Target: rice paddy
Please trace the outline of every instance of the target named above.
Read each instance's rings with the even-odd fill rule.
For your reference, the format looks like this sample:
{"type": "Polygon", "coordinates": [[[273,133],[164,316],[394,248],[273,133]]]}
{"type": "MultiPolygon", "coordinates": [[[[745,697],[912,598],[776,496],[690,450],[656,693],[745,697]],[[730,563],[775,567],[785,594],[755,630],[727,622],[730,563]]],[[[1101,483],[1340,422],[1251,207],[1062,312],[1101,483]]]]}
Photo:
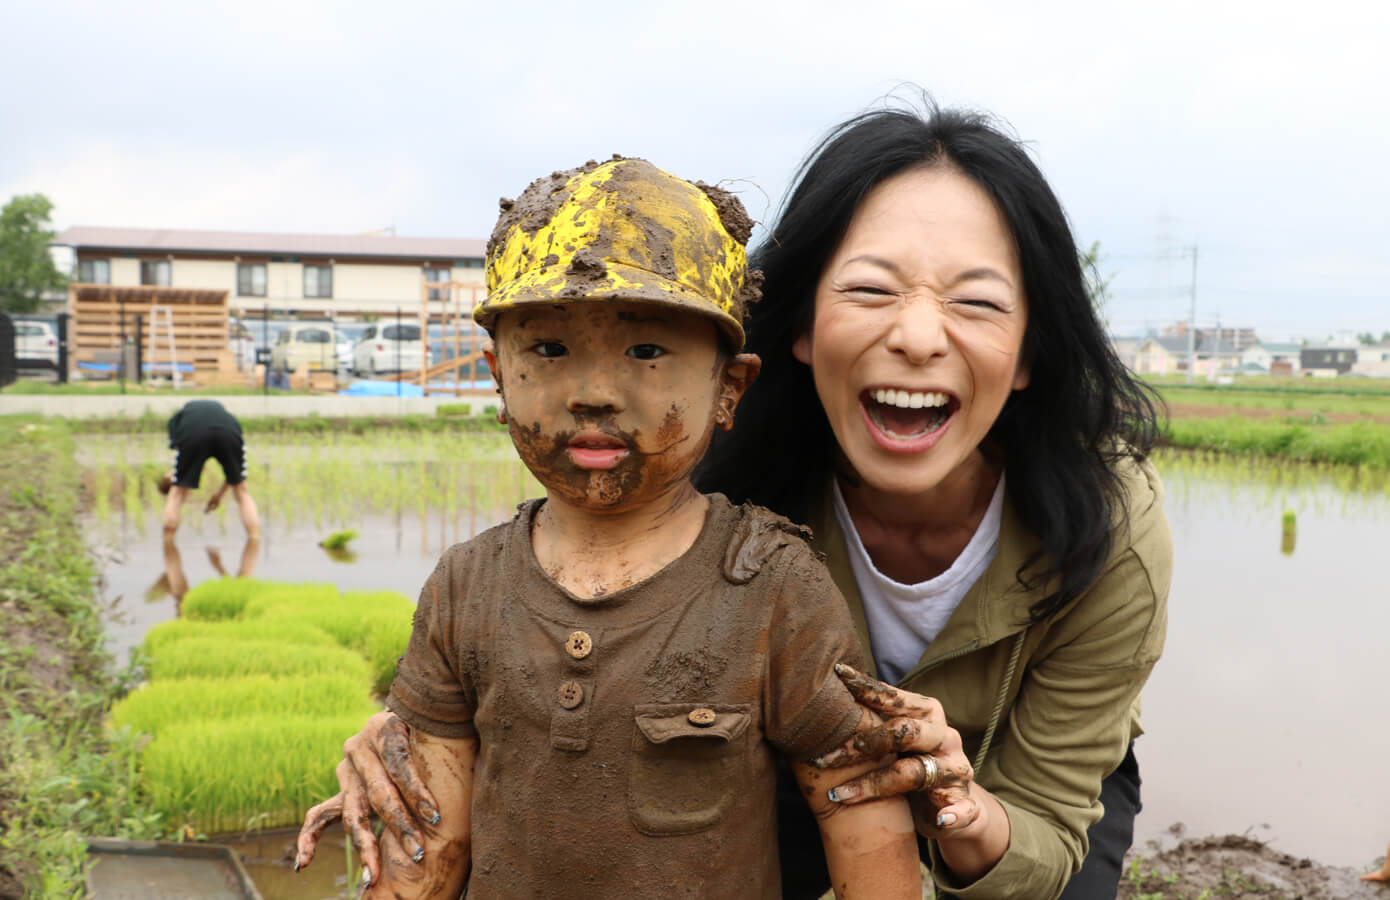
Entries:
{"type": "MultiPolygon", "coordinates": [[[[460,532],[474,533],[526,498],[539,495],[541,488],[519,461],[507,434],[487,431],[429,432],[386,431],[363,434],[331,432],[310,438],[300,434],[250,434],[247,439],[247,481],[266,525],[280,528],[311,527],[319,533],[357,530],[365,516],[435,515],[455,524],[460,532]]],[[[142,535],[157,527],[164,499],[155,489],[154,480],[171,465],[172,456],[162,433],[93,436],[79,442],[79,463],[84,467],[91,514],[100,527],[130,526],[142,535]]],[[[239,527],[234,504],[225,503],[212,513],[204,513],[201,502],[185,504],[182,528],[197,533],[223,533],[239,527]]],[[[204,494],[222,482],[216,462],[210,462],[204,469],[201,487],[204,494]]]]}

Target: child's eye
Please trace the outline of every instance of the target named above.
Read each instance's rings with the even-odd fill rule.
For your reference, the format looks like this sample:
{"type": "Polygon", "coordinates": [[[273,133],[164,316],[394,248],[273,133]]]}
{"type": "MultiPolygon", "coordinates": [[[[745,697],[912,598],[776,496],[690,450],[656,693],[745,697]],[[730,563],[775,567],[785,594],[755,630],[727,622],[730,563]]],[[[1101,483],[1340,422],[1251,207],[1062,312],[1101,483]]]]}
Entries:
{"type": "Polygon", "coordinates": [[[532,351],[544,358],[557,358],[567,355],[568,350],[564,345],[558,342],[539,342],[532,347],[532,351]]]}
{"type": "Polygon", "coordinates": [[[652,344],[639,344],[631,346],[626,352],[627,356],[640,360],[650,360],[655,359],[666,354],[666,350],[658,345],[652,344]]]}

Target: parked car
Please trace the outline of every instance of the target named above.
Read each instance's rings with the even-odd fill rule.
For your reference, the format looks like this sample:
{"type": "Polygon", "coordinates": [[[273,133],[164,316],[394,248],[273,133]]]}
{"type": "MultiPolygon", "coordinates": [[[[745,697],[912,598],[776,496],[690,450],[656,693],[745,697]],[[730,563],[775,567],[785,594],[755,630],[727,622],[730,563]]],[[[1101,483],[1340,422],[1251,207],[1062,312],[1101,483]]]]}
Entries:
{"type": "Polygon", "coordinates": [[[244,323],[236,318],[230,318],[229,323],[229,339],[228,348],[232,353],[238,369],[243,371],[251,369],[256,362],[256,341],[244,323]]]}
{"type": "Polygon", "coordinates": [[[58,342],[53,326],[45,322],[21,320],[14,322],[15,334],[15,361],[22,367],[41,367],[56,368],[58,363],[58,342]]]}
{"type": "Polygon", "coordinates": [[[336,349],[337,361],[339,370],[347,371],[353,369],[353,355],[355,347],[366,327],[367,326],[353,324],[345,325],[338,324],[336,328],[336,349]]]}
{"type": "Polygon", "coordinates": [[[414,324],[390,324],[370,324],[363,332],[354,349],[352,374],[370,378],[380,374],[419,370],[424,364],[424,351],[420,327],[414,324]]]}
{"type": "Polygon", "coordinates": [[[332,328],[325,324],[296,324],[282,330],[271,350],[270,366],[272,370],[290,373],[303,369],[336,371],[336,347],[332,328]]]}

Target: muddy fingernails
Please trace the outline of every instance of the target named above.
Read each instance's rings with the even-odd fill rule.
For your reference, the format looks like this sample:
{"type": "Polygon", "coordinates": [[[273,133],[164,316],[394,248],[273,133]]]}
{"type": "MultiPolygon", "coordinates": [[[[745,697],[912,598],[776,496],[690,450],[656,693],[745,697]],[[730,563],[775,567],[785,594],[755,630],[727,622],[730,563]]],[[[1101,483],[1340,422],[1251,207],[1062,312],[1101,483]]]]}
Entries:
{"type": "Polygon", "coordinates": [[[365,865],[362,870],[360,881],[360,886],[365,887],[371,883],[371,869],[365,865]]]}
{"type": "Polygon", "coordinates": [[[851,676],[857,673],[855,670],[849,666],[838,662],[834,664],[834,670],[837,675],[844,676],[851,676]]]}
{"type": "Polygon", "coordinates": [[[830,801],[838,803],[853,799],[857,797],[859,793],[859,789],[853,785],[842,785],[828,791],[827,796],[830,801]]]}
{"type": "Polygon", "coordinates": [[[301,860],[297,857],[294,862],[293,867],[293,871],[297,873],[302,867],[301,860]]]}
{"type": "Polygon", "coordinates": [[[425,852],[423,847],[419,847],[412,855],[411,860],[418,864],[424,859],[425,852]]]}
{"type": "Polygon", "coordinates": [[[954,824],[957,820],[957,816],[953,813],[940,813],[935,821],[938,828],[944,828],[954,824]]]}
{"type": "Polygon", "coordinates": [[[438,824],[440,820],[440,816],[438,812],[431,807],[428,803],[423,802],[419,804],[419,811],[426,821],[432,826],[438,824]]]}
{"type": "Polygon", "coordinates": [[[826,768],[840,762],[846,755],[844,749],[836,749],[812,760],[812,765],[818,768],[826,768]]]}

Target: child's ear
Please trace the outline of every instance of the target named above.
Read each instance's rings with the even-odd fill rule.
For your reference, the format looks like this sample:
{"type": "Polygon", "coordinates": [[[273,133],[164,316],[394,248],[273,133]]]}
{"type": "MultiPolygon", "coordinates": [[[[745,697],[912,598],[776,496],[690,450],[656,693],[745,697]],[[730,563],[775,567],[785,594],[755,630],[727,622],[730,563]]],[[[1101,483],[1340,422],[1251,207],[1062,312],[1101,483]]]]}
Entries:
{"type": "Polygon", "coordinates": [[[740,353],[728,361],[724,367],[715,417],[716,424],[725,431],[733,427],[734,412],[743,395],[755,381],[761,369],[761,360],[758,355],[750,353],[740,353]]]}

